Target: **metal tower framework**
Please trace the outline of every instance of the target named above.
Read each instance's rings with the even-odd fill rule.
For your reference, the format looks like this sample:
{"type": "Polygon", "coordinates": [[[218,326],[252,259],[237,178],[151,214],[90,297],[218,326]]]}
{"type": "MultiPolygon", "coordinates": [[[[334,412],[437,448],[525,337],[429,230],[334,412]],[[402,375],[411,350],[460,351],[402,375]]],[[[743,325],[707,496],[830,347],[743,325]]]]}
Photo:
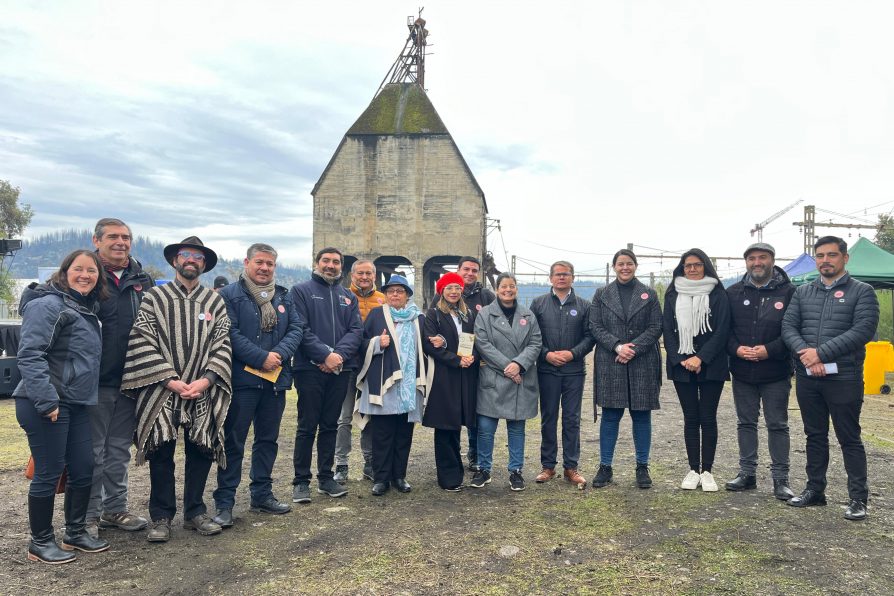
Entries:
{"type": "Polygon", "coordinates": [[[388,84],[394,83],[413,82],[425,89],[425,63],[426,49],[428,45],[427,38],[430,32],[425,28],[426,22],[421,16],[424,7],[419,9],[418,17],[407,16],[407,24],[409,34],[404,47],[394,63],[384,78],[377,93],[388,84]]]}

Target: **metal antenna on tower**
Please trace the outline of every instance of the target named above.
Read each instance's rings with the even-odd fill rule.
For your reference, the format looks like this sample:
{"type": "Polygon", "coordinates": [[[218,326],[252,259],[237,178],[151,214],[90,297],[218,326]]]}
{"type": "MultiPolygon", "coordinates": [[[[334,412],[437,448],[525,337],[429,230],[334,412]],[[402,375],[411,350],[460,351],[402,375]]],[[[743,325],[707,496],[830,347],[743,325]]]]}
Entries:
{"type": "Polygon", "coordinates": [[[428,46],[427,38],[430,32],[425,28],[426,22],[421,16],[424,7],[420,7],[416,19],[412,15],[407,17],[407,23],[409,34],[404,47],[384,78],[377,91],[377,95],[387,84],[409,82],[414,82],[424,89],[426,47],[428,46]]]}

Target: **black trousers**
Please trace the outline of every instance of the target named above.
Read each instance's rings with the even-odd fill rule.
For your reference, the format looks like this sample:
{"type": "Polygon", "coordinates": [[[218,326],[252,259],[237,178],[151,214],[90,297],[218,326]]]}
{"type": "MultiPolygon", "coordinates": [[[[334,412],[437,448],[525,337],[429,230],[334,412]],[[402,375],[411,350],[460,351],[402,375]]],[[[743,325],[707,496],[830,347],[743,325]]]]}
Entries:
{"type": "Polygon", "coordinates": [[[17,420],[26,433],[29,446],[34,462],[34,475],[29,488],[29,496],[40,497],[49,497],[55,495],[57,482],[66,466],[68,471],[67,486],[74,488],[82,488],[91,485],[93,470],[92,434],[89,411],[92,406],[73,404],[63,401],[59,401],[59,412],[56,423],[39,414],[30,400],[26,398],[15,398],[15,404],[17,420]]]}
{"type": "Polygon", "coordinates": [[[405,478],[415,425],[407,422],[408,414],[397,415],[371,415],[369,421],[372,443],[372,464],[374,472],[374,482],[378,483],[405,478]]]}
{"type": "Polygon", "coordinates": [[[849,498],[866,501],[868,497],[867,460],[861,437],[860,417],[863,401],[863,385],[861,381],[839,381],[827,379],[804,378],[799,376],[796,385],[796,392],[806,435],[806,458],[807,488],[821,492],[825,491],[827,481],[826,476],[829,460],[829,416],[842,451],[844,465],[847,473],[849,498]]]}
{"type": "Polygon", "coordinates": [[[460,450],[461,430],[447,430],[436,428],[434,432],[434,449],[438,483],[441,488],[451,488],[461,485],[464,479],[464,467],[460,450]]]}
{"type": "MultiPolygon", "coordinates": [[[[175,464],[174,457],[176,441],[168,441],[149,456],[150,486],[149,512],[152,520],[173,519],[177,509],[175,486],[175,464]]],[[[212,463],[212,457],[203,452],[199,447],[184,436],[185,452],[185,464],[183,502],[184,519],[190,519],[207,511],[203,498],[206,483],[212,463]]]]}
{"type": "Polygon", "coordinates": [[[317,479],[332,479],[338,421],[352,371],[344,371],[339,374],[325,373],[317,369],[296,371],[295,386],[298,392],[297,413],[297,426],[293,458],[295,476],[292,484],[307,483],[312,478],[311,469],[314,441],[317,446],[317,479]]]}
{"type": "Polygon", "coordinates": [[[685,382],[673,381],[683,411],[684,419],[684,438],[690,469],[699,472],[704,471],[711,472],[714,461],[718,436],[717,420],[716,416],[724,381],[701,381],[685,382]]]}

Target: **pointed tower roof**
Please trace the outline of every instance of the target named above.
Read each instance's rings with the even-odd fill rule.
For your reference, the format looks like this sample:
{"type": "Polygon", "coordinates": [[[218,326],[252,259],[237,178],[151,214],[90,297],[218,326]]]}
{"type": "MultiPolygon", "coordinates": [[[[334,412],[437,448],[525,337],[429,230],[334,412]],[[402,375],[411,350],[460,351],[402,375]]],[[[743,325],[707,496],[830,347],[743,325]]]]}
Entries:
{"type": "Polygon", "coordinates": [[[408,134],[445,135],[450,134],[424,90],[416,83],[392,83],[385,85],[347,132],[347,136],[360,135],[397,135],[408,134]]]}

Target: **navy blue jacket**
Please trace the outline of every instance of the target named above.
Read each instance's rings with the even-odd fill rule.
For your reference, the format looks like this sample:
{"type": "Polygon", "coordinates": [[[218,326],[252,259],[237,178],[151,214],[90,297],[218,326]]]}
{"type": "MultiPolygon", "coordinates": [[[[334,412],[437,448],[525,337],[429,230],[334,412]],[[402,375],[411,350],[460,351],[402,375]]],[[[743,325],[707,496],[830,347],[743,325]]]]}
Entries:
{"type": "Polygon", "coordinates": [[[589,319],[590,303],[579,296],[572,289],[564,305],[552,290],[535,298],[529,307],[537,318],[542,334],[542,346],[538,365],[540,374],[551,374],[561,376],[580,376],[585,374],[584,358],[594,347],[595,341],[591,335],[589,327],[589,319]],[[573,355],[573,360],[562,367],[557,367],[547,362],[546,355],[549,351],[570,350],[573,355]]]}
{"type": "Polygon", "coordinates": [[[344,361],[343,370],[356,370],[359,363],[358,355],[363,336],[363,329],[356,297],[352,292],[338,284],[330,285],[315,272],[311,280],[297,284],[290,290],[290,297],[304,325],[304,334],[300,345],[293,359],[294,371],[316,369],[332,351],[338,353],[344,361]]]}
{"type": "Polygon", "coordinates": [[[99,321],[93,309],[51,284],[31,284],[22,295],[20,309],[23,317],[21,338],[16,359],[22,379],[13,393],[13,397],[29,399],[41,415],[47,415],[59,406],[60,400],[79,405],[95,405],[98,400],[98,385],[102,344],[99,321]]]}
{"type": "Polygon", "coordinates": [[[277,313],[277,323],[275,328],[268,332],[261,331],[261,311],[242,279],[237,282],[230,284],[218,291],[224,300],[231,325],[229,333],[233,352],[233,365],[232,382],[234,391],[241,389],[261,389],[270,382],[244,370],[245,365],[260,370],[269,352],[276,352],[282,357],[283,367],[275,384],[275,391],[287,390],[291,386],[292,376],[289,363],[301,342],[303,335],[303,323],[286,288],[276,284],[271,303],[277,313]]]}
{"type": "Polygon", "coordinates": [[[105,300],[101,301],[98,316],[102,324],[102,353],[99,386],[120,388],[128,345],[129,335],[143,296],[155,284],[150,275],[143,270],[140,264],[135,258],[131,257],[128,266],[119,278],[110,272],[104,271],[110,296],[105,300]]]}
{"type": "MultiPolygon", "coordinates": [[[[820,359],[824,364],[837,363],[838,373],[821,378],[830,381],[862,381],[866,349],[865,344],[871,340],[876,331],[879,319],[879,303],[873,288],[868,284],[854,279],[847,273],[827,290],[820,278],[797,288],[782,323],[782,336],[785,343],[793,353],[806,348],[816,348],[820,359]]],[[[805,367],[797,360],[795,370],[799,377],[807,377],[805,367]]]]}

